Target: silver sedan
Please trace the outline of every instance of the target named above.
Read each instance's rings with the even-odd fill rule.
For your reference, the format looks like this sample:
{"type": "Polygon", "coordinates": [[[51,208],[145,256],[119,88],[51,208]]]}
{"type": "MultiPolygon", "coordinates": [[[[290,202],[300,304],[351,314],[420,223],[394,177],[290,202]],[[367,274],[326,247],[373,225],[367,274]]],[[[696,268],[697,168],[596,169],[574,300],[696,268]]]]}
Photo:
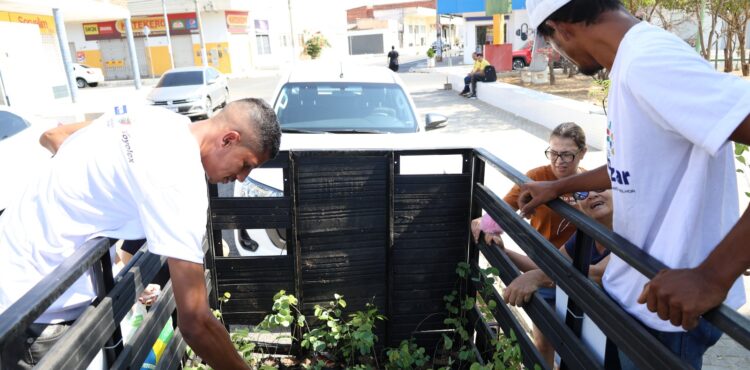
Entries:
{"type": "Polygon", "coordinates": [[[147,97],[150,104],[164,107],[178,113],[191,117],[211,117],[216,109],[226,106],[229,93],[226,77],[214,68],[210,67],[185,67],[170,70],[165,73],[147,97]]]}

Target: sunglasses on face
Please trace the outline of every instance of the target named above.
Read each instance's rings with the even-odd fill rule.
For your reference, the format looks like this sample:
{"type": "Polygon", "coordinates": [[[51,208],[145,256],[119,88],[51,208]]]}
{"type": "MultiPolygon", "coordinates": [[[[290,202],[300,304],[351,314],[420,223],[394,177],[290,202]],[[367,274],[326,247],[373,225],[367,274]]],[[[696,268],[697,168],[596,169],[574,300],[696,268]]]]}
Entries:
{"type": "Polygon", "coordinates": [[[589,192],[590,191],[578,192],[573,193],[573,198],[577,200],[578,201],[582,201],[588,198],[591,194],[591,192],[595,192],[599,194],[602,193],[608,189],[602,189],[600,190],[596,190],[589,192]]]}
{"type": "Polygon", "coordinates": [[[580,153],[580,151],[575,153],[568,152],[564,152],[560,153],[555,151],[548,148],[544,153],[547,158],[554,162],[559,158],[561,159],[563,163],[569,163],[573,161],[576,155],[580,153]]]}

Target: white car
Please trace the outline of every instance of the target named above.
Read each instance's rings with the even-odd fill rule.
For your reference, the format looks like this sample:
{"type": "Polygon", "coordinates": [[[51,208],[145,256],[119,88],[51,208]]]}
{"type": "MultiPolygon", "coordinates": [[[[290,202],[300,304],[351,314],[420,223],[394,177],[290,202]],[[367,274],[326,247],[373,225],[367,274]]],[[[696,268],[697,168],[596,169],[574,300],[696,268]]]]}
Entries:
{"type": "Polygon", "coordinates": [[[211,117],[216,109],[224,107],[228,100],[229,91],[227,78],[213,67],[185,67],[172,69],[164,73],[159,81],[147,97],[149,104],[164,107],[178,113],[191,117],[211,117]]]}
{"type": "Polygon", "coordinates": [[[275,91],[273,105],[284,133],[413,133],[437,128],[448,120],[443,116],[429,113],[423,118],[418,118],[414,104],[400,77],[385,67],[361,66],[354,67],[335,64],[314,64],[299,67],[285,74],[280,81],[275,91]]]}
{"type": "Polygon", "coordinates": [[[3,180],[0,184],[0,212],[6,208],[10,202],[17,198],[26,185],[28,180],[35,175],[40,167],[51,157],[51,153],[39,144],[41,134],[50,129],[56,127],[57,122],[50,120],[33,117],[32,115],[22,114],[8,107],[0,106],[0,159],[0,176],[3,180]]]}
{"type": "MultiPolygon", "coordinates": [[[[447,121],[446,117],[436,114],[428,114],[423,117],[418,117],[416,108],[400,77],[385,67],[355,67],[331,64],[314,64],[298,67],[284,76],[275,90],[275,98],[273,105],[282,129],[281,149],[357,148],[362,146],[385,148],[393,145],[395,137],[404,138],[403,145],[415,144],[414,137],[422,137],[425,131],[439,128],[447,121]]],[[[238,254],[244,256],[285,254],[285,230],[267,229],[243,229],[234,231],[238,254]]],[[[261,169],[253,171],[243,183],[235,183],[234,197],[270,197],[283,195],[283,181],[280,169],[261,169]]],[[[419,164],[420,169],[428,169],[429,165],[419,164]]],[[[457,168],[461,169],[461,160],[457,159],[457,168]]]]}
{"type": "Polygon", "coordinates": [[[77,85],[78,88],[84,88],[88,86],[95,87],[100,83],[104,81],[104,77],[101,69],[77,63],[73,63],[73,70],[77,85]]]}

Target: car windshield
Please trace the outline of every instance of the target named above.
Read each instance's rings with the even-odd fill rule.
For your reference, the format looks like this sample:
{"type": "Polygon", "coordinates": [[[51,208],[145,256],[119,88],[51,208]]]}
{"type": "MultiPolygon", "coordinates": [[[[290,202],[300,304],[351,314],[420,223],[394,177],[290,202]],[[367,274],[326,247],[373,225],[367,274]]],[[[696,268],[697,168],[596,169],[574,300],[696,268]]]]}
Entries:
{"type": "Polygon", "coordinates": [[[0,141],[10,137],[22,131],[30,126],[28,122],[19,116],[9,112],[5,111],[0,111],[0,141]]]}
{"type": "Polygon", "coordinates": [[[203,84],[203,71],[186,71],[184,72],[173,72],[165,74],[159,81],[156,87],[173,87],[178,86],[201,85],[203,84]]]}
{"type": "Polygon", "coordinates": [[[418,127],[414,112],[403,89],[396,84],[360,83],[288,83],[281,90],[275,101],[275,108],[282,130],[304,132],[373,132],[396,133],[416,132],[418,127]]]}

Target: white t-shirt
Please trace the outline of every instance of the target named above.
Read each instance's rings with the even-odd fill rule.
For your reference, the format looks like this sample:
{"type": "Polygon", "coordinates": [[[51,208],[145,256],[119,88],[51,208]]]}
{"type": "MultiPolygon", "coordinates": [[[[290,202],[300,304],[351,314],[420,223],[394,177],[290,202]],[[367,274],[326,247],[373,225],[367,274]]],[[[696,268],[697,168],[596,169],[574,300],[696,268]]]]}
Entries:
{"type": "MultiPolygon", "coordinates": [[[[204,171],[202,166],[198,143],[189,130],[189,120],[185,117],[157,107],[129,107],[129,114],[106,115],[69,137],[56,155],[18,199],[14,200],[0,218],[0,313],[24,294],[86,241],[99,236],[121,239],[148,239],[148,249],[154,253],[196,263],[203,263],[202,240],[206,227],[208,202],[204,171]]],[[[87,273],[61,296],[36,322],[50,323],[75,319],[95,296],[91,280],[87,273]]]]}
{"type": "MultiPolygon", "coordinates": [[[[671,268],[689,268],[699,265],[737,222],[739,205],[732,143],[728,141],[729,136],[750,112],[750,83],[728,74],[719,73],[684,42],[672,34],[643,21],[629,30],[620,44],[610,75],[607,152],[614,199],[614,231],[671,268]]],[[[682,331],[661,318],[636,301],[648,279],[613,254],[603,277],[604,288],[627,311],[651,328],[662,331],[682,331]]],[[[726,303],[735,309],[745,302],[742,282],[739,278],[729,292],[726,303]]]]}

